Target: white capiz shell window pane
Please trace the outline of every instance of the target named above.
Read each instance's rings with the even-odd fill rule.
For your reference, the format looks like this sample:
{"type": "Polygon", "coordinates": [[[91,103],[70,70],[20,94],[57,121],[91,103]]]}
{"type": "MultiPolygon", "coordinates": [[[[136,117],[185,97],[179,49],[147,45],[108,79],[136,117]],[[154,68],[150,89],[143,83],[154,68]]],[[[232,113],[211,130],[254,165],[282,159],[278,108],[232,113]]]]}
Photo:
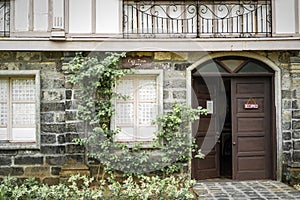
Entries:
{"type": "Polygon", "coordinates": [[[117,90],[119,94],[126,96],[127,99],[134,99],[134,80],[128,79],[121,79],[123,80],[119,80],[117,84],[117,90]]]}
{"type": "Polygon", "coordinates": [[[7,129],[8,128],[0,128],[0,141],[3,140],[8,140],[7,129]]]}
{"type": "Polygon", "coordinates": [[[137,138],[140,141],[151,141],[156,137],[154,133],[156,130],[157,132],[157,127],[155,126],[147,126],[145,127],[141,126],[140,128],[139,126],[137,133],[138,131],[137,138]]]}
{"type": "Polygon", "coordinates": [[[115,136],[115,139],[118,141],[124,142],[122,141],[134,141],[135,139],[134,132],[134,128],[132,127],[117,127],[122,130],[115,136]]]}
{"type": "Polygon", "coordinates": [[[155,100],[157,95],[156,81],[154,80],[140,80],[139,83],[139,93],[138,93],[140,101],[141,100],[155,100]]]}
{"type": "Polygon", "coordinates": [[[28,126],[35,127],[35,104],[13,104],[13,127],[25,125],[28,126]]]}
{"type": "Polygon", "coordinates": [[[7,126],[8,112],[8,107],[7,103],[0,103],[0,126],[3,126],[1,127],[5,126],[5,127],[7,126]]]}
{"type": "Polygon", "coordinates": [[[8,80],[0,80],[0,101],[7,101],[8,99],[8,80]]]}
{"type": "Polygon", "coordinates": [[[13,86],[12,87],[12,93],[13,101],[35,101],[35,94],[36,96],[35,87],[35,81],[30,79],[18,79],[12,81],[13,86]]]}
{"type": "Polygon", "coordinates": [[[35,132],[35,128],[12,128],[12,140],[15,142],[35,142],[36,140],[35,132]]]}
{"type": "Polygon", "coordinates": [[[134,104],[132,103],[118,103],[116,107],[116,120],[117,124],[131,124],[131,126],[134,122],[134,104]]]}
{"type": "Polygon", "coordinates": [[[138,106],[138,120],[139,124],[147,125],[151,125],[151,122],[156,118],[157,114],[157,107],[156,103],[139,103],[138,106]]]}

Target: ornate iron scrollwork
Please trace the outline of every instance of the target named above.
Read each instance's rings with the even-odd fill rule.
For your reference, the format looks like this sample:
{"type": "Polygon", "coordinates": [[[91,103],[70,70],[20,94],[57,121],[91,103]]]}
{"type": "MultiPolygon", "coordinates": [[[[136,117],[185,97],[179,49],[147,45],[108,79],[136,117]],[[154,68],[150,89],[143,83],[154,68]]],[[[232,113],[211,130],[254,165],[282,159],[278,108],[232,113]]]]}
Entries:
{"type": "Polygon", "coordinates": [[[5,37],[9,36],[10,32],[10,4],[8,0],[3,0],[5,1],[0,1],[0,36],[5,37]]]}
{"type": "Polygon", "coordinates": [[[205,36],[212,37],[216,36],[229,37],[270,36],[271,32],[271,0],[255,0],[225,1],[215,1],[211,0],[203,1],[190,1],[124,1],[124,36],[143,36],[149,34],[162,37],[164,36],[168,37],[178,35],[185,37],[201,37],[205,36]]]}

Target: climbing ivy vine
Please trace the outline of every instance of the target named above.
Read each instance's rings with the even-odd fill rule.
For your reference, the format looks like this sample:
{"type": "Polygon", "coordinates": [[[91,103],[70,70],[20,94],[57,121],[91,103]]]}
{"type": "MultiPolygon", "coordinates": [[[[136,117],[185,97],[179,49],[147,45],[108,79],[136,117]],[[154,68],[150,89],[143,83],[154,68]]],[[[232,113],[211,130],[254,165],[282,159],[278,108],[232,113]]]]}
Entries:
{"type": "Polygon", "coordinates": [[[113,137],[120,131],[110,129],[110,122],[114,113],[113,104],[114,99],[119,98],[127,99],[126,97],[116,93],[114,89],[117,79],[134,72],[131,70],[119,68],[119,60],[127,55],[124,53],[108,53],[106,58],[100,60],[96,57],[84,57],[81,53],[77,53],[75,57],[68,65],[68,70],[70,71],[69,82],[78,88],[77,98],[80,102],[78,109],[78,118],[85,122],[86,127],[87,137],[82,139],[77,139],[76,142],[86,147],[89,157],[97,160],[107,169],[111,169],[134,175],[145,174],[155,171],[160,171],[166,174],[177,172],[181,169],[184,163],[191,158],[192,152],[197,150],[196,157],[202,158],[202,155],[199,150],[194,148],[194,142],[190,135],[190,123],[198,119],[200,114],[206,114],[206,111],[200,107],[193,109],[184,104],[174,103],[172,111],[159,116],[155,122],[161,129],[155,133],[157,137],[150,146],[145,147],[142,143],[138,143],[133,146],[115,142],[113,137]]]}

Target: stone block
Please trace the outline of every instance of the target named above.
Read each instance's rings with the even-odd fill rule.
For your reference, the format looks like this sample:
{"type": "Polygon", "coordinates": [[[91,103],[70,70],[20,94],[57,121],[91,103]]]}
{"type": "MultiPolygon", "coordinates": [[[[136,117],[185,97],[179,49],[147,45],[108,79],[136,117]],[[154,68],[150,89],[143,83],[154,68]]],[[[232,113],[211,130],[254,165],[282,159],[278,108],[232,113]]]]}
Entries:
{"type": "Polygon", "coordinates": [[[41,70],[43,72],[45,70],[49,70],[56,71],[56,65],[58,65],[54,62],[29,62],[31,63],[27,63],[23,65],[22,66],[20,69],[25,70],[41,70]]]}
{"type": "Polygon", "coordinates": [[[49,123],[54,122],[54,113],[41,113],[41,123],[49,123]]]}
{"type": "Polygon", "coordinates": [[[300,151],[294,151],[293,154],[293,161],[296,162],[300,162],[300,151]]]}
{"type": "MultiPolygon", "coordinates": [[[[294,110],[292,113],[293,120],[294,119],[300,119],[300,110],[294,110]]],[[[299,122],[300,124],[300,121],[299,122]]]]}
{"type": "Polygon", "coordinates": [[[51,175],[58,176],[59,175],[61,171],[61,167],[51,167],[51,175]]]}
{"type": "Polygon", "coordinates": [[[5,156],[14,156],[18,154],[18,151],[16,150],[0,150],[0,155],[5,156]]]}
{"type": "Polygon", "coordinates": [[[0,176],[20,176],[24,174],[24,170],[23,167],[0,167],[0,176]]]}
{"type": "Polygon", "coordinates": [[[63,52],[60,52],[50,51],[48,52],[42,52],[42,60],[45,61],[59,61],[61,60],[63,56],[63,52]]]}
{"type": "Polygon", "coordinates": [[[292,92],[289,90],[282,90],[282,99],[291,99],[292,95],[292,92]]]}
{"type": "Polygon", "coordinates": [[[170,52],[155,52],[154,55],[154,60],[161,61],[173,60],[172,59],[172,53],[170,52]]]}
{"type": "Polygon", "coordinates": [[[85,151],[84,152],[84,147],[76,144],[67,144],[66,147],[66,153],[70,154],[79,153],[84,153],[85,151]]]}
{"type": "Polygon", "coordinates": [[[283,140],[291,140],[291,134],[292,136],[291,132],[283,132],[283,137],[282,135],[283,140]]]}
{"type": "Polygon", "coordinates": [[[59,134],[61,135],[57,135],[57,140],[58,144],[64,144],[65,142],[65,135],[63,134],[59,134]]]}
{"type": "Polygon", "coordinates": [[[291,150],[292,146],[291,142],[288,142],[284,141],[283,144],[283,151],[287,151],[291,150]]]}
{"type": "Polygon", "coordinates": [[[293,131],[293,139],[300,139],[300,131],[293,131]]]}
{"type": "Polygon", "coordinates": [[[16,57],[17,60],[24,61],[41,61],[41,52],[17,52],[16,57]]]}
{"type": "Polygon", "coordinates": [[[42,100],[47,101],[59,101],[64,99],[64,91],[54,90],[50,91],[42,91],[42,100]]]}
{"type": "Polygon", "coordinates": [[[66,111],[65,116],[66,116],[66,120],[69,121],[74,121],[78,119],[77,116],[77,111],[66,111]]]}
{"type": "Polygon", "coordinates": [[[46,156],[45,160],[47,165],[51,165],[62,166],[64,164],[65,164],[66,159],[65,156],[46,156]]]}
{"type": "Polygon", "coordinates": [[[23,67],[21,67],[22,65],[21,63],[15,62],[9,62],[5,63],[1,63],[0,68],[2,70],[19,70],[23,67]]]}
{"type": "Polygon", "coordinates": [[[288,110],[282,110],[282,121],[291,121],[292,116],[292,112],[288,110]]]}
{"type": "Polygon", "coordinates": [[[299,109],[300,107],[300,101],[295,100],[293,101],[292,102],[292,108],[295,109],[299,109]]]}
{"type": "Polygon", "coordinates": [[[58,185],[60,183],[60,179],[57,177],[46,177],[48,178],[44,178],[42,181],[42,183],[50,186],[54,185],[58,185]]]}
{"type": "Polygon", "coordinates": [[[293,120],[292,123],[292,127],[295,131],[295,129],[300,129],[300,120],[293,120]]]}
{"type": "Polygon", "coordinates": [[[184,61],[188,60],[188,53],[186,52],[172,52],[172,60],[175,61],[184,61]]]}
{"type": "Polygon", "coordinates": [[[66,90],[65,93],[66,99],[70,100],[71,98],[72,100],[72,90],[66,90]]]}
{"type": "Polygon", "coordinates": [[[43,163],[43,157],[39,156],[17,156],[16,158],[15,156],[14,163],[16,165],[42,165],[43,163]]]}
{"type": "Polygon", "coordinates": [[[42,102],[41,105],[41,112],[57,111],[64,111],[65,109],[65,103],[46,103],[42,102]]]}
{"type": "Polygon", "coordinates": [[[175,66],[175,70],[181,71],[185,71],[191,64],[192,63],[176,63],[175,66]]]}
{"type": "Polygon", "coordinates": [[[0,166],[11,165],[12,163],[11,157],[9,156],[0,156],[0,166]]]}
{"type": "Polygon", "coordinates": [[[173,88],[181,88],[185,89],[186,87],[186,81],[184,79],[180,80],[176,79],[178,80],[172,80],[164,81],[164,87],[173,88]]]}
{"type": "Polygon", "coordinates": [[[282,130],[290,130],[291,128],[291,122],[282,122],[282,130]]]}
{"type": "Polygon", "coordinates": [[[176,99],[186,99],[186,91],[173,91],[173,98],[176,99]]]}
{"type": "Polygon", "coordinates": [[[50,176],[51,172],[50,174],[50,167],[38,166],[33,167],[29,166],[31,167],[25,167],[24,175],[26,176],[33,177],[38,177],[38,178],[50,176]]]}
{"type": "Polygon", "coordinates": [[[291,153],[289,152],[283,152],[283,156],[282,159],[283,157],[283,162],[286,163],[288,163],[292,161],[291,153]]]}
{"type": "Polygon", "coordinates": [[[0,60],[3,61],[15,61],[16,52],[10,51],[2,51],[0,54],[0,60]]]}
{"type": "Polygon", "coordinates": [[[41,137],[41,143],[44,144],[53,144],[57,142],[56,135],[54,134],[42,134],[41,137]]]}
{"type": "Polygon", "coordinates": [[[293,144],[293,150],[299,150],[300,152],[300,141],[299,140],[297,141],[293,141],[294,146],[293,144]]]}
{"type": "Polygon", "coordinates": [[[282,100],[282,109],[291,109],[292,107],[291,100],[282,100]]]}
{"type": "Polygon", "coordinates": [[[56,154],[64,154],[65,152],[65,146],[61,145],[51,146],[42,145],[41,148],[41,153],[44,154],[49,154],[47,155],[56,154]]]}
{"type": "Polygon", "coordinates": [[[53,82],[53,88],[61,89],[65,89],[65,80],[63,79],[54,79],[53,82]]]}
{"type": "Polygon", "coordinates": [[[79,134],[75,133],[66,133],[65,136],[65,142],[70,143],[72,143],[75,138],[79,138],[79,134]]]}
{"type": "Polygon", "coordinates": [[[47,133],[64,133],[65,131],[65,124],[63,123],[59,124],[55,123],[57,124],[41,124],[41,131],[47,133]]]}
{"type": "Polygon", "coordinates": [[[141,57],[152,57],[153,56],[153,52],[138,52],[137,51],[136,56],[141,57]]]}
{"type": "Polygon", "coordinates": [[[76,132],[81,130],[78,130],[82,127],[81,124],[82,123],[75,123],[71,122],[73,123],[66,123],[66,131],[64,132],[76,132]]]}
{"type": "Polygon", "coordinates": [[[65,112],[59,112],[55,113],[55,122],[61,123],[59,122],[65,122],[65,112]]]}

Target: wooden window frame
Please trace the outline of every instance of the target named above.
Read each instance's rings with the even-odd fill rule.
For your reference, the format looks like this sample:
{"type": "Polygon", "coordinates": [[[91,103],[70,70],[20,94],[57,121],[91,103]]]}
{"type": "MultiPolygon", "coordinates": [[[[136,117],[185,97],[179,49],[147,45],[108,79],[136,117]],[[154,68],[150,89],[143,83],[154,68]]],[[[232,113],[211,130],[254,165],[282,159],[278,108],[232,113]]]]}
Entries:
{"type": "MultiPolygon", "coordinates": [[[[126,77],[133,77],[134,79],[143,80],[143,77],[151,77],[155,78],[156,82],[157,94],[156,101],[157,107],[158,105],[157,115],[161,115],[163,110],[163,70],[136,70],[134,74],[132,75],[126,75],[125,78],[126,80],[126,77]]],[[[152,137],[150,141],[141,140],[135,139],[137,140],[117,140],[115,136],[115,141],[118,142],[127,144],[129,146],[133,146],[137,143],[141,143],[143,147],[145,147],[149,148],[152,140],[153,139],[152,137]]],[[[117,127],[117,123],[115,117],[113,116],[111,124],[111,129],[116,129],[117,127]]],[[[135,117],[135,121],[138,120],[138,115],[137,111],[138,107],[136,106],[134,107],[135,117]]],[[[130,102],[135,102],[134,105],[136,105],[140,102],[136,102],[137,100],[138,99],[135,99],[127,101],[130,102]]],[[[119,101],[115,100],[114,103],[115,108],[118,102],[127,102],[126,100],[124,101],[119,101]]],[[[135,133],[137,133],[136,130],[138,128],[135,128],[135,133]]],[[[156,127],[156,130],[158,130],[158,127],[156,127]]]]}
{"type": "MultiPolygon", "coordinates": [[[[35,99],[34,101],[26,102],[27,103],[34,104],[35,106],[35,140],[33,141],[16,141],[16,142],[8,140],[9,141],[4,141],[0,142],[0,149],[39,149],[40,147],[40,74],[39,70],[22,70],[16,71],[8,70],[2,71],[0,71],[0,79],[7,79],[9,82],[8,98],[7,103],[8,101],[8,106],[12,108],[13,100],[12,102],[11,94],[12,88],[11,84],[11,80],[16,79],[33,79],[35,84],[35,99]]],[[[12,126],[12,113],[8,111],[8,123],[7,127],[8,131],[7,134],[11,134],[12,126]]]]}

